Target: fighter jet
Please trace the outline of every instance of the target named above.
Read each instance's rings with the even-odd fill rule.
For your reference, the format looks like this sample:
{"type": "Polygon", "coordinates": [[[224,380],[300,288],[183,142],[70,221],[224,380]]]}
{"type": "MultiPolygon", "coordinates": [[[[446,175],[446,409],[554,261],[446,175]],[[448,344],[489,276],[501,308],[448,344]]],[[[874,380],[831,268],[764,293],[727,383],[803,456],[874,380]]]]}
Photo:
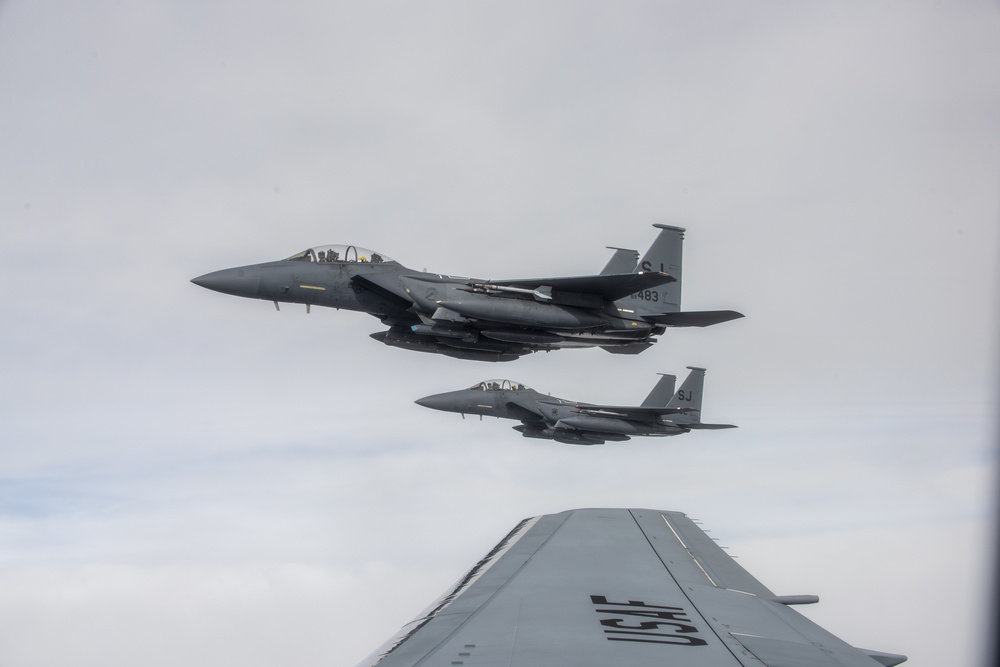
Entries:
{"type": "Polygon", "coordinates": [[[811,594],[779,595],[770,590],[741,566],[687,515],[679,512],[637,509],[580,509],[528,518],[520,523],[447,592],[356,667],[406,667],[452,665],[487,667],[765,667],[894,667],[908,659],[903,655],[854,647],[794,610],[792,606],[818,603],[819,597],[811,594]]]}
{"type": "Polygon", "coordinates": [[[414,401],[424,407],[445,411],[518,420],[523,423],[513,427],[525,437],[554,440],[565,443],[584,445],[603,444],[607,441],[627,441],[632,436],[672,436],[698,429],[717,429],[736,428],[732,425],[702,423],[700,419],[705,369],[696,367],[688,367],[691,371],[678,391],[674,392],[676,376],[664,374],[640,406],[619,406],[582,403],[542,394],[520,383],[508,380],[487,380],[468,389],[432,395],[414,401]]]}
{"type": "Polygon", "coordinates": [[[282,260],[216,271],[191,280],[197,285],[227,294],[270,301],[305,304],[307,312],[312,305],[366,312],[380,319],[389,329],[370,335],[386,345],[466,359],[506,362],[536,351],[575,347],[600,347],[616,354],[637,354],[651,346],[667,327],[706,326],[742,317],[736,311],[680,311],[683,228],[656,224],[660,234],[640,261],[636,250],[618,248],[600,275],[508,280],[465,278],[412,270],[383,254],[352,245],[332,245],[312,247],[282,260]]]}

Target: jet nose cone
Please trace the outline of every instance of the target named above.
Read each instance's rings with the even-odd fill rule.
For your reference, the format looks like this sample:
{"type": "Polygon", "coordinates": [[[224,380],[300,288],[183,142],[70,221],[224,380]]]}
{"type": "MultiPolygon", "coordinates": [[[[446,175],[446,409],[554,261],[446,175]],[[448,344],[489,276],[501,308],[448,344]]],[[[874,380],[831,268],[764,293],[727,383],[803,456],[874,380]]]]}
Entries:
{"type": "Polygon", "coordinates": [[[239,268],[226,269],[209,273],[192,279],[192,283],[211,290],[231,295],[255,298],[258,296],[260,285],[260,271],[253,267],[237,267],[239,268]]]}
{"type": "Polygon", "coordinates": [[[415,403],[423,407],[445,411],[453,411],[455,408],[455,400],[448,394],[436,394],[421,398],[416,400],[415,403]]]}

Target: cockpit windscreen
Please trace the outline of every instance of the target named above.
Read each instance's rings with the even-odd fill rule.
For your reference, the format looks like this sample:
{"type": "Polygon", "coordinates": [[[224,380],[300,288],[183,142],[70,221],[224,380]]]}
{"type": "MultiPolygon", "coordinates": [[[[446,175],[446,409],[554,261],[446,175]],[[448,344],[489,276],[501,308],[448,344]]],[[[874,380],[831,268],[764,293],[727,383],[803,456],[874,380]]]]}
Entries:
{"type": "Polygon", "coordinates": [[[521,391],[531,389],[525,385],[514,381],[503,379],[496,379],[481,382],[471,387],[472,390],[491,391],[521,391]]]}
{"type": "Polygon", "coordinates": [[[361,247],[350,245],[326,245],[310,248],[287,258],[287,261],[299,261],[323,263],[340,262],[379,263],[395,261],[380,253],[361,247]]]}

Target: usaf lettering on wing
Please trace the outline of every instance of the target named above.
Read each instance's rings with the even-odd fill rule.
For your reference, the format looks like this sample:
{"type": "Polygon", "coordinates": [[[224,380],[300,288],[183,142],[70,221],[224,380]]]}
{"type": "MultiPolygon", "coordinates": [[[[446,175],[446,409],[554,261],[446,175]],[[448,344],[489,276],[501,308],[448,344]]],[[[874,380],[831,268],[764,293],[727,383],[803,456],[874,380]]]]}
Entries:
{"type": "Polygon", "coordinates": [[[682,607],[652,605],[636,600],[625,602],[610,602],[605,596],[591,595],[591,601],[596,607],[596,614],[612,616],[599,620],[609,641],[621,641],[693,646],[704,646],[708,643],[697,635],[698,631],[686,611],[682,607]],[[635,617],[648,618],[657,620],[640,620],[624,617],[635,617]]]}

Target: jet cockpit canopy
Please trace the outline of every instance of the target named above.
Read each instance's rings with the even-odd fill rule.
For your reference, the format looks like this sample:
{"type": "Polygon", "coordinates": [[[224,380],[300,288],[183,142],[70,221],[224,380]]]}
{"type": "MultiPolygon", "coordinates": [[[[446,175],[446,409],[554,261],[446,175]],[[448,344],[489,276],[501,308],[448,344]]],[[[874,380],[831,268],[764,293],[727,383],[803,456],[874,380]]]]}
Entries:
{"type": "Polygon", "coordinates": [[[470,388],[471,390],[492,391],[516,391],[529,390],[530,388],[523,384],[518,382],[505,379],[496,379],[492,380],[487,380],[479,383],[470,388]]]}
{"type": "Polygon", "coordinates": [[[339,262],[381,263],[395,261],[380,253],[361,247],[350,245],[324,245],[307,249],[290,257],[285,261],[301,261],[322,263],[339,262]]]}

